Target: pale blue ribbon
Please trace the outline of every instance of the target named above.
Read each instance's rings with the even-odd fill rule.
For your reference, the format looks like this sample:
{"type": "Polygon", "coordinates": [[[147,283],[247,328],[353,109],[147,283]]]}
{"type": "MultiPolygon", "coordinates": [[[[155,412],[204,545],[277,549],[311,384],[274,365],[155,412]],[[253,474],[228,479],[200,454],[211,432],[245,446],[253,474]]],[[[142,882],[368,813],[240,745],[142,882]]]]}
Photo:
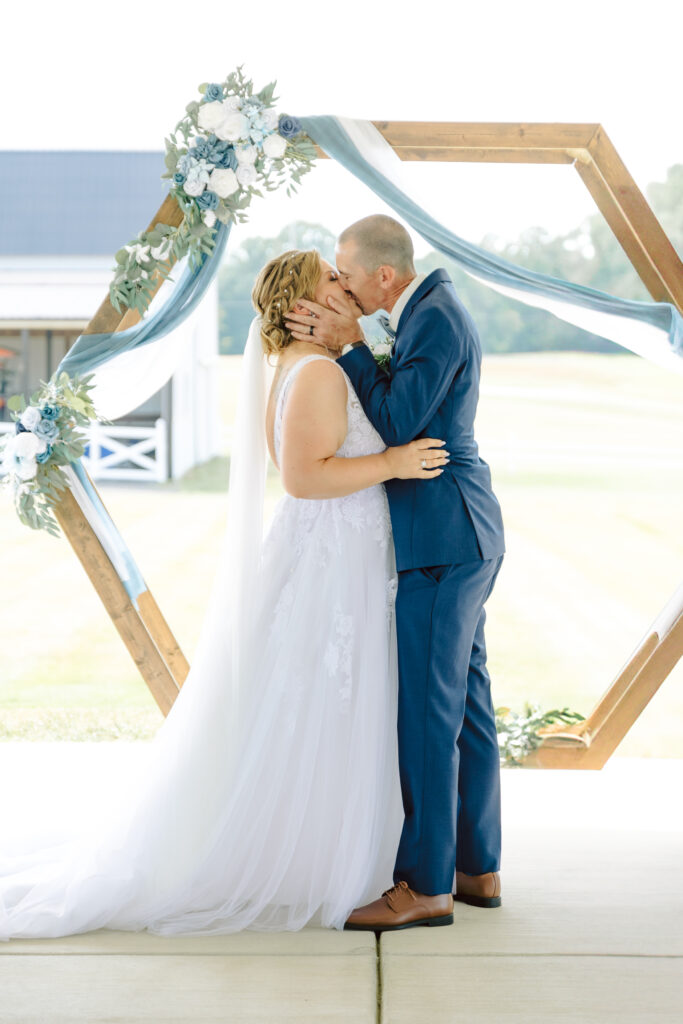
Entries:
{"type": "MultiPolygon", "coordinates": [[[[154,314],[123,331],[80,335],[60,363],[56,372],[84,375],[117,355],[156,341],[180,325],[200,302],[217,272],[230,232],[230,226],[218,222],[213,251],[209,254],[202,254],[201,263],[193,267],[188,259],[182,274],[167,300],[154,314]]],[[[132,554],[89,480],[80,458],[71,463],[91,502],[91,510],[100,521],[102,531],[115,546],[120,563],[126,567],[126,575],[122,577],[122,582],[132,602],[137,606],[137,597],[148,589],[132,554]]]]}
{"type": "Polygon", "coordinates": [[[623,299],[598,290],[523,268],[460,238],[439,223],[365,159],[338,120],[332,116],[323,115],[299,118],[307,134],[330,156],[335,159],[371,189],[438,251],[448,256],[460,265],[493,282],[542,296],[552,297],[575,305],[648,323],[665,331],[672,349],[683,357],[683,318],[674,305],[666,302],[651,302],[623,299]]]}

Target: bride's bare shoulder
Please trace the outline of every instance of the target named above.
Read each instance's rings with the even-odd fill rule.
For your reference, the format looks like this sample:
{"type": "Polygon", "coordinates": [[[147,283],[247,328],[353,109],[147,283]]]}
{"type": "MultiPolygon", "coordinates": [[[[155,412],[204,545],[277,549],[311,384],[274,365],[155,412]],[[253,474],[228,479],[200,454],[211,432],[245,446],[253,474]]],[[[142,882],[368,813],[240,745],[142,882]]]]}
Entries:
{"type": "Polygon", "coordinates": [[[344,395],[347,391],[346,376],[342,368],[335,359],[324,356],[316,358],[302,358],[292,365],[292,369],[297,368],[291,384],[291,391],[298,393],[323,390],[327,393],[344,395]],[[301,367],[296,365],[302,363],[301,367]]]}

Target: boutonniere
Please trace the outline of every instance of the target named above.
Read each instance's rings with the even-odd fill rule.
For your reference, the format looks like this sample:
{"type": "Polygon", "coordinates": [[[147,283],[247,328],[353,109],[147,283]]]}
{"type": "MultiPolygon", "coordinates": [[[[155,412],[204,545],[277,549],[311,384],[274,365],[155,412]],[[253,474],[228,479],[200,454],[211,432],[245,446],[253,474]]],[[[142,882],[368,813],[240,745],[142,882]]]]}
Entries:
{"type": "Polygon", "coordinates": [[[374,344],[370,343],[370,347],[373,357],[379,366],[386,369],[390,363],[392,350],[392,343],[388,341],[375,342],[374,344]]]}

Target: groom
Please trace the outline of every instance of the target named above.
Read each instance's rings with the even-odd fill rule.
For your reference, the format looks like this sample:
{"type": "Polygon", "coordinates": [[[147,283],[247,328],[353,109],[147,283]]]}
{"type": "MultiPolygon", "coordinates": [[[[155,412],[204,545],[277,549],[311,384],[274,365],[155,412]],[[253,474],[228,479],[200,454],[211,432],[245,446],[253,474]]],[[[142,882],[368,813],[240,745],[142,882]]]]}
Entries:
{"type": "Polygon", "coordinates": [[[477,329],[444,268],[416,275],[411,238],[401,223],[385,215],[371,215],[347,227],[337,239],[336,260],[341,285],[366,316],[381,309],[391,313],[383,324],[394,341],[388,374],[377,365],[357,321],[341,303],[329,298],[330,308],[302,299],[298,311],[290,313],[287,324],[296,339],[323,343],[337,358],[350,378],[367,415],[387,446],[402,445],[422,436],[442,438],[451,457],[442,474],[431,481],[392,479],[385,483],[390,508],[398,574],[396,617],[399,668],[398,721],[399,773],[405,817],[393,874],[394,886],[370,904],[354,910],[344,927],[374,931],[453,922],[453,898],[485,908],[501,905],[499,872],[501,844],[500,761],[484,639],[485,603],[493,587],[505,550],[500,506],[492,490],[489,467],[479,456],[472,429],[478,400],[481,350],[477,329]]]}

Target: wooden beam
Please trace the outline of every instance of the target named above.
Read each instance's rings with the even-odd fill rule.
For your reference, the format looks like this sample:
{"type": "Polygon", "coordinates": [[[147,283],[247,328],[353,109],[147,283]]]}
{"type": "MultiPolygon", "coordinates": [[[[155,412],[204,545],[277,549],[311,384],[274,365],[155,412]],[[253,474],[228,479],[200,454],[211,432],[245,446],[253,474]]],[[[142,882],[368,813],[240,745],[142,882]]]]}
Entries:
{"type": "Polygon", "coordinates": [[[150,591],[146,590],[138,596],[137,601],[140,616],[169,669],[178,689],[182,686],[189,672],[189,664],[150,591]]]}
{"type": "MultiPolygon", "coordinates": [[[[372,121],[372,123],[403,160],[527,163],[573,163],[577,151],[586,150],[599,125],[595,124],[432,122],[372,121]]],[[[322,159],[328,156],[320,147],[315,148],[322,159]]]]}
{"type": "MultiPolygon", "coordinates": [[[[486,123],[372,121],[374,125],[403,161],[505,163],[567,164],[574,166],[622,248],[654,300],[672,303],[683,315],[683,264],[641,192],[620,158],[600,123],[486,123]]],[[[315,147],[320,158],[328,157],[320,147],[315,147]]]]}
{"type": "Polygon", "coordinates": [[[54,508],[55,516],[81,563],[148,687],[164,715],[168,713],[178,693],[179,686],[145,622],[131,600],[115,568],[69,487],[61,492],[61,499],[54,508]]]}
{"type": "Polygon", "coordinates": [[[677,663],[683,655],[683,588],[680,588],[667,604],[633,654],[585,721],[569,726],[550,726],[538,731],[544,737],[542,744],[523,761],[526,767],[599,769],[604,765],[677,663]]]}
{"type": "Polygon", "coordinates": [[[683,314],[683,265],[667,236],[601,125],[597,130],[588,148],[593,164],[577,164],[577,169],[619,242],[655,301],[672,302],[683,314]]]}

